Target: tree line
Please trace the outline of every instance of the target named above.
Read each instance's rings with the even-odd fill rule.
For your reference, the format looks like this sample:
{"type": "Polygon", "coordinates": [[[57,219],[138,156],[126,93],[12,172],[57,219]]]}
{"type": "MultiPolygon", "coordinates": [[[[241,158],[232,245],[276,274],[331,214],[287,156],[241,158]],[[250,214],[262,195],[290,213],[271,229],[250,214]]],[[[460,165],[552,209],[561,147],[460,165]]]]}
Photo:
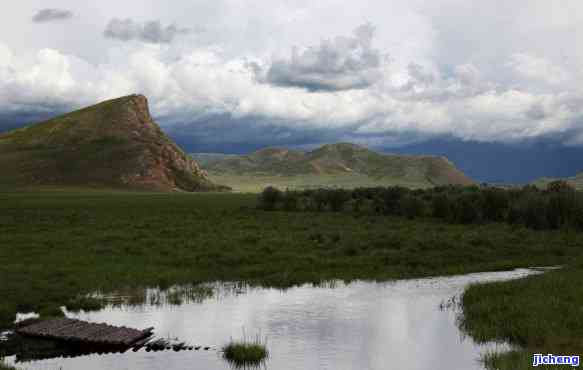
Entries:
{"type": "Polygon", "coordinates": [[[400,186],[347,189],[315,189],[294,191],[290,190],[282,191],[274,187],[266,187],[259,196],[257,208],[269,211],[279,210],[286,211],[321,212],[347,212],[368,213],[406,217],[412,219],[423,217],[432,217],[445,220],[452,223],[471,224],[494,222],[505,222],[511,224],[521,224],[527,227],[538,230],[569,228],[583,231],[583,193],[577,191],[565,181],[553,181],[544,190],[531,185],[509,189],[487,186],[442,186],[426,189],[410,189],[400,186]]]}

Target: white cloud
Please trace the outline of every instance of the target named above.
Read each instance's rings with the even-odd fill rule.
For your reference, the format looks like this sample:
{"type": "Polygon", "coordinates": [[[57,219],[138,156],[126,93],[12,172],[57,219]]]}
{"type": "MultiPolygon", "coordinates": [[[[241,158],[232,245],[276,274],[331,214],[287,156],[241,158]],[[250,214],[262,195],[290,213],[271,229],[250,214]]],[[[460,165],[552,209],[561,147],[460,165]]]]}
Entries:
{"type": "Polygon", "coordinates": [[[557,85],[566,82],[568,79],[568,73],[559,66],[556,65],[544,58],[537,57],[523,53],[514,53],[511,57],[507,65],[517,73],[526,78],[557,85]]]}
{"type": "MultiPolygon", "coordinates": [[[[550,2],[536,0],[504,2],[505,12],[497,11],[502,2],[473,2],[458,0],[371,2],[365,4],[335,0],[289,2],[278,0],[261,5],[244,5],[234,0],[176,2],[172,5],[132,0],[122,3],[104,0],[93,8],[84,3],[61,0],[58,6],[67,6],[76,15],[70,30],[93,42],[77,42],[48,27],[34,34],[8,18],[0,26],[3,37],[0,44],[0,112],[22,112],[71,109],[121,95],[143,93],[150,97],[153,112],[165,126],[178,124],[196,130],[198,118],[223,113],[250,126],[270,123],[284,129],[341,132],[343,136],[383,141],[383,137],[450,135],[464,139],[506,141],[580,131],[578,123],[583,122],[583,94],[582,83],[583,53],[571,36],[583,26],[583,4],[566,0],[574,9],[559,14],[561,22],[542,17],[558,6],[550,2]],[[176,37],[199,27],[206,29],[195,37],[176,37]],[[112,42],[103,37],[103,28],[111,38],[144,42],[112,42]],[[292,57],[284,57],[295,44],[299,49],[292,57]],[[134,19],[160,19],[146,24],[134,19]]],[[[30,4],[14,7],[28,18],[34,8],[30,4]]]]}
{"type": "Polygon", "coordinates": [[[375,32],[374,26],[368,23],[355,28],[352,37],[337,37],[331,40],[323,40],[318,47],[310,47],[300,52],[297,47],[293,47],[291,58],[287,60],[275,60],[265,69],[256,64],[254,69],[259,81],[285,87],[298,87],[313,91],[335,91],[367,88],[374,84],[381,76],[380,68],[384,58],[380,51],[372,47],[372,43],[375,32]]]}

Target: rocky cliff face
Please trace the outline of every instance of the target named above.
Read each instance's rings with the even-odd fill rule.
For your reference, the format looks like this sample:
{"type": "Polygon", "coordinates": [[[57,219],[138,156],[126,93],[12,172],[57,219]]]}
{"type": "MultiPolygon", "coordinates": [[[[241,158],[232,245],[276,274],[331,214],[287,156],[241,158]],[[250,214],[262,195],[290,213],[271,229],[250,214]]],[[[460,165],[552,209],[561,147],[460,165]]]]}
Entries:
{"type": "MultiPolygon", "coordinates": [[[[0,153],[10,154],[21,161],[20,171],[14,175],[23,185],[68,185],[97,187],[101,186],[162,191],[195,191],[226,190],[226,188],[213,184],[205,172],[164,133],[151,117],[146,97],[139,95],[133,95],[108,101],[67,114],[42,123],[8,133],[0,136],[0,153]]],[[[0,159],[0,166],[4,165],[0,159]]]]}
{"type": "Polygon", "coordinates": [[[219,189],[211,183],[205,171],[201,170],[197,163],[192,159],[164,134],[152,118],[149,111],[147,99],[142,95],[133,95],[123,101],[118,122],[114,122],[117,126],[120,136],[126,135],[127,139],[141,143],[144,147],[138,156],[135,171],[130,171],[121,175],[120,180],[126,185],[164,190],[181,190],[190,191],[219,189]]]}

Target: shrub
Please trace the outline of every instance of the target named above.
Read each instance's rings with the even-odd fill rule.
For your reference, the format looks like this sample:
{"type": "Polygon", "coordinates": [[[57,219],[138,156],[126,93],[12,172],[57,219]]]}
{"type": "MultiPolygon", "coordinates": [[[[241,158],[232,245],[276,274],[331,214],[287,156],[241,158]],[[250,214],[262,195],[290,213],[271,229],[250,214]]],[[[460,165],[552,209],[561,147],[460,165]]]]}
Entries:
{"type": "Polygon", "coordinates": [[[423,216],[425,207],[425,203],[420,199],[412,195],[407,195],[401,199],[400,204],[400,213],[406,217],[410,219],[417,218],[423,216]]]}
{"type": "Polygon", "coordinates": [[[509,203],[509,199],[507,194],[504,190],[498,189],[487,189],[482,192],[482,214],[485,220],[497,222],[504,220],[508,211],[509,203]]]}
{"type": "Polygon", "coordinates": [[[438,218],[445,219],[449,217],[452,213],[453,204],[448,196],[444,194],[439,194],[434,196],[431,202],[432,216],[438,218]]]}
{"type": "Polygon", "coordinates": [[[293,191],[286,190],[286,191],[283,195],[283,209],[286,211],[294,211],[298,210],[299,198],[299,194],[293,191]]]}
{"type": "Polygon", "coordinates": [[[396,186],[392,187],[388,187],[382,194],[383,204],[383,213],[391,215],[399,215],[401,210],[401,200],[409,191],[407,188],[396,186]]]}
{"type": "Polygon", "coordinates": [[[450,220],[458,223],[465,224],[476,223],[481,221],[481,214],[477,200],[475,194],[469,193],[460,196],[456,201],[453,210],[450,220]]]}
{"type": "Polygon", "coordinates": [[[547,203],[545,198],[540,195],[531,193],[526,195],[517,203],[515,210],[520,221],[527,227],[537,230],[548,229],[547,208],[547,203]]]}
{"type": "Polygon", "coordinates": [[[350,198],[350,194],[348,191],[341,189],[335,189],[333,190],[329,190],[327,196],[327,202],[330,206],[332,211],[337,212],[342,211],[344,205],[350,198]]]}
{"type": "Polygon", "coordinates": [[[547,192],[552,193],[574,192],[575,189],[568,183],[566,181],[560,180],[556,180],[558,181],[553,181],[548,184],[546,190],[547,192]]]}
{"type": "Polygon", "coordinates": [[[312,193],[312,199],[318,211],[323,211],[326,207],[328,200],[327,191],[323,189],[319,189],[312,193]]]}
{"type": "Polygon", "coordinates": [[[275,210],[277,206],[278,202],[280,202],[282,198],[282,192],[278,189],[274,187],[270,186],[263,190],[260,196],[260,202],[262,209],[267,210],[275,210]]]}
{"type": "Polygon", "coordinates": [[[12,308],[8,307],[0,306],[0,328],[6,328],[10,327],[15,320],[16,316],[15,311],[17,311],[12,308]]]}

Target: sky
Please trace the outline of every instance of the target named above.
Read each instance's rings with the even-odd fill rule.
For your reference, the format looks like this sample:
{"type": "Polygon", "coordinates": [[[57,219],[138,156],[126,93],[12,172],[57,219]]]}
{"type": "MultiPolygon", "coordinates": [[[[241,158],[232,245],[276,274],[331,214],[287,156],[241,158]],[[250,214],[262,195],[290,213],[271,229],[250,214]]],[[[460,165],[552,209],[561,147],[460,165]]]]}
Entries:
{"type": "Polygon", "coordinates": [[[505,1],[439,0],[355,1],[261,0],[176,0],[168,2],[140,0],[85,2],[66,0],[24,0],[4,4],[0,20],[0,132],[107,99],[137,93],[147,95],[152,113],[160,125],[188,151],[241,153],[266,146],[309,148],[325,143],[348,141],[391,152],[438,153],[461,159],[464,168],[483,181],[523,181],[543,175],[570,175],[583,168],[583,126],[583,47],[578,46],[578,36],[583,36],[583,2],[576,0],[523,0],[505,1]],[[530,153],[532,165],[526,165],[514,153],[530,153]],[[511,153],[501,162],[498,153],[511,153]]]}

